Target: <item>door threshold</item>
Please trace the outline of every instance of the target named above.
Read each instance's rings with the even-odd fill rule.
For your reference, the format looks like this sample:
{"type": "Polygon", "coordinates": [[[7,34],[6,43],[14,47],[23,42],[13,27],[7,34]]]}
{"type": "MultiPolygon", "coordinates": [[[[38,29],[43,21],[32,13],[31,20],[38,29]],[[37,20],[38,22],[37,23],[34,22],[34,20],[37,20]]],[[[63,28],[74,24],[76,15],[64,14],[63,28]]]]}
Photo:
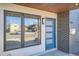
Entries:
{"type": "Polygon", "coordinates": [[[31,56],[39,56],[47,53],[53,51],[57,50],[57,48],[53,48],[55,49],[46,50],[33,55],[31,56]]]}

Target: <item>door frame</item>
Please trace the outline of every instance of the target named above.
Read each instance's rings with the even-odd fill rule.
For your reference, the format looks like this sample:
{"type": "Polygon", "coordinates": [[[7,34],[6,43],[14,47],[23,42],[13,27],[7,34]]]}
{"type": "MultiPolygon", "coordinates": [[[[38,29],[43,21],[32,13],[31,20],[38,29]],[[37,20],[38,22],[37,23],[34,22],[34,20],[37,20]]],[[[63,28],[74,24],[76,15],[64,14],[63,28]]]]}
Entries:
{"type": "Polygon", "coordinates": [[[58,49],[57,48],[57,19],[55,18],[49,17],[45,17],[45,51],[50,51],[58,49]],[[46,21],[47,19],[51,19],[55,20],[55,34],[56,44],[56,48],[46,50],[46,21]]]}

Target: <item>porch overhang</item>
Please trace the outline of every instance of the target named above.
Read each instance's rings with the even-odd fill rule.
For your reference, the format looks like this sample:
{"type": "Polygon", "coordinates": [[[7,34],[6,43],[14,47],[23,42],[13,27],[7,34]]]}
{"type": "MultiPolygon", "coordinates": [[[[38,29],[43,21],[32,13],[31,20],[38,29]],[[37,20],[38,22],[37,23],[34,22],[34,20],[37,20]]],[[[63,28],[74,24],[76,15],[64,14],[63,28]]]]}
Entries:
{"type": "Polygon", "coordinates": [[[15,4],[23,6],[37,9],[46,11],[51,12],[58,13],[71,10],[79,8],[79,4],[77,3],[17,3],[15,4]]]}

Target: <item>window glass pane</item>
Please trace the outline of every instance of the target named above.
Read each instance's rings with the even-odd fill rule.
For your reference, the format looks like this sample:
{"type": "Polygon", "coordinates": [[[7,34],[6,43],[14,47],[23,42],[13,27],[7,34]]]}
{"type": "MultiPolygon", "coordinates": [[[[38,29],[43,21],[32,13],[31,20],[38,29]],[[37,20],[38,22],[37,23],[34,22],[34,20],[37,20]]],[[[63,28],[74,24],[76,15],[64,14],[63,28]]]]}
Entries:
{"type": "Polygon", "coordinates": [[[53,31],[53,27],[52,26],[50,27],[46,27],[47,31],[46,29],[46,32],[50,32],[51,31],[52,32],[53,31]],[[52,27],[52,28],[51,29],[51,27],[52,27]]]}
{"type": "Polygon", "coordinates": [[[25,46],[36,45],[34,44],[39,44],[40,37],[38,36],[40,35],[39,32],[40,32],[39,29],[40,25],[39,27],[39,19],[26,18],[24,18],[24,23],[25,33],[24,38],[25,44],[24,42],[25,46]]]}
{"type": "Polygon", "coordinates": [[[46,33],[46,38],[52,38],[53,35],[52,32],[50,33],[46,33]]]}
{"type": "Polygon", "coordinates": [[[52,39],[47,39],[46,42],[46,44],[52,44],[53,43],[52,39]]]}
{"type": "Polygon", "coordinates": [[[17,48],[21,47],[21,17],[11,16],[6,16],[5,20],[6,18],[6,26],[5,24],[6,28],[6,50],[11,49],[17,48]]]}
{"type": "Polygon", "coordinates": [[[46,20],[46,25],[51,25],[52,27],[53,23],[53,21],[52,23],[49,19],[47,22],[46,20]]]}

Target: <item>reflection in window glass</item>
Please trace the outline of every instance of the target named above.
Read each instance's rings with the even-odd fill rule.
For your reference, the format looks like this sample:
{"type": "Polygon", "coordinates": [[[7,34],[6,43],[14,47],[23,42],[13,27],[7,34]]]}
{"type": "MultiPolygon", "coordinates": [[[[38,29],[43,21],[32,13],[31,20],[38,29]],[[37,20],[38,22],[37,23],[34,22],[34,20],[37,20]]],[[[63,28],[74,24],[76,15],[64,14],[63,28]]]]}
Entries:
{"type": "Polygon", "coordinates": [[[8,11],[3,12],[5,13],[4,17],[5,16],[4,20],[5,18],[4,27],[4,49],[5,51],[9,50],[13,50],[14,49],[27,47],[40,44],[41,40],[40,37],[41,35],[40,30],[41,32],[40,20],[40,16],[35,15],[25,14],[16,12],[8,11]]]}
{"type": "Polygon", "coordinates": [[[25,33],[24,38],[25,44],[24,42],[25,46],[36,45],[34,44],[39,44],[39,39],[40,41],[39,34],[40,36],[39,32],[39,28],[38,30],[39,26],[39,20],[37,19],[28,18],[24,18],[24,23],[25,33]]]}
{"type": "Polygon", "coordinates": [[[16,48],[21,47],[21,18],[20,17],[10,16],[6,16],[6,50],[11,49],[12,49],[16,48]]]}

